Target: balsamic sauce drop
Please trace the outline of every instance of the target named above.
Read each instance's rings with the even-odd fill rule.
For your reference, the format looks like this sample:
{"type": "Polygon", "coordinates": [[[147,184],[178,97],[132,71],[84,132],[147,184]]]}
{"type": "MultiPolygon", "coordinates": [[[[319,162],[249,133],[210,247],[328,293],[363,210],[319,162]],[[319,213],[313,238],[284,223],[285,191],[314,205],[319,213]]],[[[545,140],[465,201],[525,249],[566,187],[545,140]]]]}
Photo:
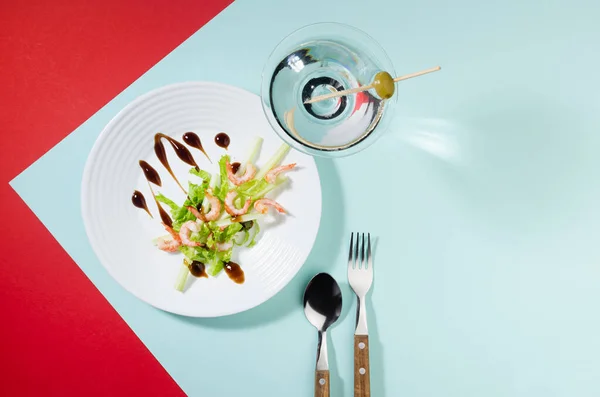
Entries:
{"type": "Polygon", "coordinates": [[[135,190],[132,196],[132,204],[138,208],[145,210],[152,219],[153,217],[148,208],[147,205],[145,198],[142,193],[137,190],[135,190]]]}
{"type": "Polygon", "coordinates": [[[212,160],[211,160],[206,152],[203,147],[200,139],[198,135],[193,132],[188,132],[183,135],[182,139],[190,146],[195,148],[201,151],[212,164],[212,160]]]}
{"type": "Polygon", "coordinates": [[[150,182],[158,186],[162,186],[162,182],[160,177],[157,171],[149,164],[145,161],[140,159],[139,164],[143,171],[144,175],[148,182],[150,182]]]}
{"type": "Polygon", "coordinates": [[[205,270],[205,264],[201,262],[197,261],[193,261],[188,267],[191,274],[195,277],[201,277],[208,278],[208,276],[205,270]]]}
{"type": "Polygon", "coordinates": [[[244,272],[238,264],[234,262],[229,262],[224,265],[224,267],[225,271],[229,278],[233,281],[238,284],[243,284],[245,280],[245,277],[244,272]]]}
{"type": "Polygon", "coordinates": [[[227,150],[229,145],[231,141],[229,136],[226,133],[222,132],[220,133],[219,133],[215,136],[214,140],[217,145],[218,146],[227,150]]]}

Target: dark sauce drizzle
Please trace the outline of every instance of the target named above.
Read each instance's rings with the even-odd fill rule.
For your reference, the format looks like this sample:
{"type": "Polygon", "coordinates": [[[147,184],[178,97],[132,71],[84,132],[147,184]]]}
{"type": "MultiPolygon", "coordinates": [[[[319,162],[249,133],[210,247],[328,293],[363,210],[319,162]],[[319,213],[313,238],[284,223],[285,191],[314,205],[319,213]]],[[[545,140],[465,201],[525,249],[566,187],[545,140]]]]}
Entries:
{"type": "Polygon", "coordinates": [[[182,138],[184,142],[188,144],[188,145],[197,149],[201,151],[212,164],[212,161],[206,152],[203,147],[200,139],[196,133],[192,132],[186,132],[183,136],[182,138]]]}
{"type": "Polygon", "coordinates": [[[143,171],[144,175],[148,182],[152,183],[160,187],[162,186],[162,182],[159,174],[158,173],[150,164],[143,160],[139,160],[139,164],[143,171]]]}
{"type": "Polygon", "coordinates": [[[244,272],[238,264],[234,262],[229,262],[224,265],[224,269],[229,278],[233,281],[238,284],[243,284],[245,281],[245,276],[244,272]]]}
{"type": "Polygon", "coordinates": [[[216,145],[227,150],[230,144],[231,140],[229,136],[226,133],[222,132],[216,135],[214,139],[216,145]]]}
{"type": "MultiPolygon", "coordinates": [[[[187,164],[194,167],[199,168],[192,155],[188,149],[182,144],[174,139],[162,133],[156,133],[154,139],[154,151],[160,161],[182,190],[187,193],[173,173],[169,163],[162,139],[166,139],[171,145],[178,157],[187,164]]],[[[165,226],[172,227],[173,223],[171,218],[167,212],[163,209],[157,200],[151,184],[161,187],[162,183],[160,176],[156,170],[144,160],[140,160],[139,164],[147,181],[153,197],[158,208],[162,221],[165,226]]],[[[240,265],[234,262],[229,262],[224,265],[225,272],[232,281],[238,284],[243,284],[245,281],[245,274],[240,265]]],[[[183,135],[183,140],[190,146],[202,151],[207,158],[212,162],[203,148],[199,137],[194,132],[188,132],[183,135]]],[[[191,274],[195,277],[203,277],[208,278],[205,264],[194,260],[188,267],[191,274]]],[[[146,211],[152,217],[142,193],[135,190],[132,196],[132,201],[135,206],[146,211]]],[[[215,136],[215,143],[219,146],[227,150],[231,141],[229,136],[226,133],[222,132],[215,136]]],[[[232,164],[233,173],[237,173],[241,164],[238,161],[232,164]]],[[[241,217],[233,217],[232,222],[241,222],[241,217]]]]}
{"type": "Polygon", "coordinates": [[[145,210],[152,219],[153,217],[148,208],[147,205],[145,198],[142,193],[137,190],[135,190],[132,196],[132,204],[138,208],[145,210]]]}
{"type": "Polygon", "coordinates": [[[232,168],[232,172],[235,174],[237,173],[241,165],[241,163],[237,162],[235,162],[231,164],[232,168]]]}
{"type": "Polygon", "coordinates": [[[160,216],[163,224],[168,227],[172,228],[173,224],[172,220],[168,213],[163,209],[159,202],[155,199],[155,201],[158,207],[160,216]]]}
{"type": "Polygon", "coordinates": [[[162,184],[161,179],[157,171],[149,164],[145,160],[140,160],[139,163],[148,182],[152,195],[159,210],[159,213],[163,224],[169,227],[172,227],[172,220],[168,213],[162,208],[160,204],[157,200],[154,192],[150,183],[152,183],[160,187],[162,184]]]}
{"type": "Polygon", "coordinates": [[[182,161],[189,165],[199,169],[190,151],[181,143],[165,134],[157,133],[154,138],[154,150],[157,157],[186,195],[187,193],[174,174],[169,164],[165,148],[161,139],[166,139],[170,143],[176,154],[182,161]]]}

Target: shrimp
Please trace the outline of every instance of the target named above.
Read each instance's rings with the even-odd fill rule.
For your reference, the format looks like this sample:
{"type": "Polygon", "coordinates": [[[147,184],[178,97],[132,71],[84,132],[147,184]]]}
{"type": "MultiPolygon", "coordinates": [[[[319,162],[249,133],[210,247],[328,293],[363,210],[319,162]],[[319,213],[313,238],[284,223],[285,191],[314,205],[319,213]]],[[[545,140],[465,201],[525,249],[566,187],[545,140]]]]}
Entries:
{"type": "Polygon", "coordinates": [[[206,198],[210,205],[210,211],[206,214],[204,214],[196,208],[192,206],[188,206],[187,209],[199,220],[203,222],[211,221],[216,220],[220,216],[221,210],[221,204],[218,198],[212,195],[212,189],[207,189],[205,193],[206,198]]]}
{"type": "Polygon", "coordinates": [[[168,233],[172,236],[173,240],[180,242],[181,241],[179,235],[169,226],[163,223],[162,224],[168,233]]]}
{"type": "Polygon", "coordinates": [[[192,221],[187,221],[181,226],[179,234],[180,239],[182,244],[188,246],[193,247],[202,246],[203,244],[199,242],[196,242],[189,239],[191,232],[199,232],[199,226],[196,222],[192,221]]]}
{"type": "Polygon", "coordinates": [[[284,208],[274,200],[266,198],[265,198],[257,200],[254,204],[254,208],[259,212],[263,214],[267,213],[268,209],[267,207],[269,206],[274,207],[277,211],[281,213],[285,213],[286,212],[284,208]]]}
{"type": "Polygon", "coordinates": [[[233,170],[233,166],[227,161],[226,165],[228,178],[234,185],[238,186],[250,180],[255,176],[256,172],[256,168],[250,163],[246,165],[244,174],[239,177],[234,174],[233,170]]]}
{"type": "Polygon", "coordinates": [[[210,210],[204,217],[206,221],[213,221],[219,218],[221,211],[221,204],[218,198],[212,195],[212,189],[207,189],[205,193],[206,198],[210,204],[210,210]]]}
{"type": "Polygon", "coordinates": [[[233,189],[227,193],[225,200],[225,209],[228,214],[232,216],[239,216],[243,215],[247,213],[250,207],[252,199],[248,198],[241,209],[237,209],[234,204],[234,201],[237,196],[237,194],[233,189]]]}
{"type": "Polygon", "coordinates": [[[229,242],[225,242],[227,243],[217,243],[216,245],[218,250],[221,251],[226,251],[233,247],[233,243],[229,242]]]}
{"type": "Polygon", "coordinates": [[[172,236],[172,240],[159,239],[157,245],[159,249],[168,252],[176,252],[181,244],[181,240],[178,234],[169,226],[163,223],[163,225],[168,233],[172,236]]]}
{"type": "Polygon", "coordinates": [[[201,213],[198,209],[192,206],[187,206],[189,207],[186,207],[197,219],[203,222],[206,222],[207,219],[206,219],[205,215],[201,213]]]}
{"type": "Polygon", "coordinates": [[[293,169],[296,165],[296,163],[292,163],[290,164],[281,166],[271,169],[265,176],[265,180],[270,183],[275,183],[277,177],[279,173],[289,170],[293,169]]]}
{"type": "Polygon", "coordinates": [[[158,248],[166,252],[177,252],[180,245],[181,245],[178,241],[174,240],[167,240],[159,239],[157,243],[158,248]]]}

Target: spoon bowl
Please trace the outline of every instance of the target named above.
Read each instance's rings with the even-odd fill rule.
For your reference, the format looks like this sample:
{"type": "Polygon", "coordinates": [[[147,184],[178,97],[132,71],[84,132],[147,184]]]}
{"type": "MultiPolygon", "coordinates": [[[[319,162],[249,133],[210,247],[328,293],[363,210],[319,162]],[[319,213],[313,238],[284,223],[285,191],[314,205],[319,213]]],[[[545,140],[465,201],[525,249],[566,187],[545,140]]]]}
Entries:
{"type": "Polygon", "coordinates": [[[305,314],[309,322],[319,331],[324,332],[339,318],[342,308],[342,295],[338,284],[333,277],[326,273],[320,273],[313,277],[308,284],[305,291],[303,300],[305,314]]]}
{"type": "Polygon", "coordinates": [[[315,377],[315,397],[328,397],[330,389],[329,384],[329,368],[327,356],[327,341],[326,330],[339,318],[342,308],[342,295],[338,284],[332,276],[326,273],[319,273],[310,280],[305,290],[303,301],[305,314],[308,320],[318,330],[318,344],[317,359],[315,377]]]}

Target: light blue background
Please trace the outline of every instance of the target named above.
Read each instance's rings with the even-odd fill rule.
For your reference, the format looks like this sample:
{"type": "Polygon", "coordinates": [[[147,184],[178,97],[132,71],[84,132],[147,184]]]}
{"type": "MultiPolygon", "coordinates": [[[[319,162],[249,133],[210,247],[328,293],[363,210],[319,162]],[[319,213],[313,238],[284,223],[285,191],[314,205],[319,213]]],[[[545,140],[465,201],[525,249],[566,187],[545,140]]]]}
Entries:
{"type": "Polygon", "coordinates": [[[17,178],[12,185],[189,396],[311,396],[317,334],[305,319],[299,303],[305,283],[318,271],[329,271],[341,282],[345,297],[342,319],[331,332],[332,396],[352,396],[352,337],[355,305],[345,277],[346,240],[351,230],[369,231],[376,235],[376,277],[370,308],[372,390],[375,397],[461,396],[600,396],[600,243],[599,117],[600,111],[600,4],[596,1],[380,1],[371,6],[364,1],[316,1],[239,0],[164,59],[17,178]],[[354,25],[369,32],[388,50],[398,73],[408,73],[440,64],[443,71],[399,84],[399,110],[391,131],[366,152],[337,161],[317,161],[323,184],[323,223],[312,255],[292,283],[269,302],[249,312],[227,318],[195,320],[162,313],[133,298],[106,274],[85,238],[79,204],[80,182],[86,157],[101,129],[118,111],[137,96],[165,84],[189,80],[210,80],[233,84],[258,94],[262,67],[271,49],[291,30],[316,21],[336,21],[354,25]]]}

